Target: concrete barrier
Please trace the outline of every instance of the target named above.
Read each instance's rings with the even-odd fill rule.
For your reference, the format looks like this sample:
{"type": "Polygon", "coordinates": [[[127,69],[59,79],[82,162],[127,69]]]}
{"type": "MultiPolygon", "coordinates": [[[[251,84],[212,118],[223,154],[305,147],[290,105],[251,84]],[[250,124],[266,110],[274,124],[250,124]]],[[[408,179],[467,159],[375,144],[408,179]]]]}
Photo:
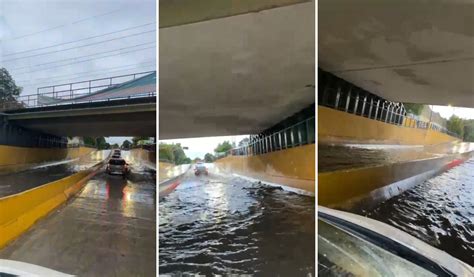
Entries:
{"type": "Polygon", "coordinates": [[[406,127],[387,123],[359,116],[325,107],[318,106],[318,139],[319,143],[371,143],[394,144],[423,145],[433,145],[460,140],[444,133],[432,130],[406,127]]]}
{"type": "Polygon", "coordinates": [[[259,155],[249,156],[230,156],[217,160],[215,164],[219,170],[221,170],[264,182],[269,184],[280,185],[299,190],[311,195],[315,194],[315,144],[310,144],[268,153],[259,155]]]}
{"type": "Polygon", "coordinates": [[[42,148],[20,147],[4,145],[0,145],[0,174],[10,173],[26,169],[31,166],[47,162],[57,161],[69,159],[74,159],[83,156],[97,149],[87,147],[69,148],[42,148]]]}
{"type": "Polygon", "coordinates": [[[163,162],[159,162],[159,197],[161,198],[167,195],[173,191],[180,183],[182,179],[191,167],[190,164],[179,165],[175,165],[170,163],[163,162]]]}
{"type": "Polygon", "coordinates": [[[29,229],[36,221],[47,215],[57,207],[65,202],[79,191],[80,191],[86,182],[97,173],[98,170],[103,166],[105,159],[87,170],[79,172],[59,180],[10,196],[0,198],[0,249],[29,229]]]}
{"type": "Polygon", "coordinates": [[[465,152],[432,158],[416,160],[372,167],[365,167],[346,170],[339,170],[328,172],[318,174],[318,204],[325,206],[337,208],[351,209],[355,206],[363,206],[367,208],[401,193],[406,190],[430,178],[463,162],[472,157],[473,152],[465,152]]]}
{"type": "Polygon", "coordinates": [[[130,157],[130,163],[138,162],[150,169],[156,170],[156,152],[149,151],[145,149],[137,148],[135,149],[131,149],[129,159],[130,157]]]}

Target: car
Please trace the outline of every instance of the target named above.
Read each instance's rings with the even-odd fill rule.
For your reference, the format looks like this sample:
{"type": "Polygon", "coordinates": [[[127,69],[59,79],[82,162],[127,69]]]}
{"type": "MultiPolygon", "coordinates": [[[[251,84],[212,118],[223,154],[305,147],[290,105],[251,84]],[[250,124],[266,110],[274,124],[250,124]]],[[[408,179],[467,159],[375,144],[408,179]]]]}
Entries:
{"type": "Polygon", "coordinates": [[[106,168],[106,172],[110,175],[122,175],[124,178],[129,174],[130,170],[125,160],[121,158],[113,158],[111,159],[110,159],[106,168]]]}
{"type": "Polygon", "coordinates": [[[199,174],[204,173],[206,175],[208,175],[208,171],[206,167],[203,163],[197,163],[195,166],[194,171],[196,176],[201,175],[199,174]]]}
{"type": "Polygon", "coordinates": [[[121,155],[119,154],[113,154],[112,157],[113,159],[117,159],[121,158],[121,155]]]}

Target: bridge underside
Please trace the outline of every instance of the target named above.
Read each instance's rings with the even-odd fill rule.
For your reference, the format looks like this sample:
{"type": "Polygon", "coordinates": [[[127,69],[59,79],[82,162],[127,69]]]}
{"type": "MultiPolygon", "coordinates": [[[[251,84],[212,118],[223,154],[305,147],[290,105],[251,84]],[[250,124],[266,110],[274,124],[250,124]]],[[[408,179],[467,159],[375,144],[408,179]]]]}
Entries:
{"type": "Polygon", "coordinates": [[[474,107],[474,3],[467,1],[424,1],[420,0],[400,1],[381,1],[363,0],[359,1],[341,0],[319,0],[318,5],[319,34],[318,51],[320,67],[375,94],[392,101],[467,107],[474,107]]]}
{"type": "Polygon", "coordinates": [[[144,99],[120,100],[115,101],[94,103],[54,106],[31,109],[26,109],[14,112],[9,112],[6,117],[8,121],[14,124],[28,129],[59,136],[156,136],[156,102],[155,97],[144,99]]]}
{"type": "MultiPolygon", "coordinates": [[[[166,9],[161,7],[171,1],[160,1],[160,20],[162,24],[160,31],[160,110],[160,139],[227,135],[254,134],[270,127],[315,102],[314,97],[315,74],[314,53],[314,1],[262,1],[262,7],[242,7],[237,4],[223,7],[206,6],[206,9],[187,11],[196,13],[191,22],[177,18],[175,22],[166,13],[173,14],[173,8],[166,9]],[[205,13],[215,8],[215,13],[205,13]]],[[[202,1],[208,4],[213,3],[217,5],[219,1],[202,1]]]]}

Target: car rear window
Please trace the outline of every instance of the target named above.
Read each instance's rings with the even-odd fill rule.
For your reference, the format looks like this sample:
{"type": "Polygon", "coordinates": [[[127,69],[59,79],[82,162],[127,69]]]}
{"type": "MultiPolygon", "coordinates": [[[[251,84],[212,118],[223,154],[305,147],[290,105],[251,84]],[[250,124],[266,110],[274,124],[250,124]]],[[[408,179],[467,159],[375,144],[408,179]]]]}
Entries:
{"type": "Polygon", "coordinates": [[[125,160],[117,159],[111,159],[109,162],[110,165],[125,165],[125,160]]]}

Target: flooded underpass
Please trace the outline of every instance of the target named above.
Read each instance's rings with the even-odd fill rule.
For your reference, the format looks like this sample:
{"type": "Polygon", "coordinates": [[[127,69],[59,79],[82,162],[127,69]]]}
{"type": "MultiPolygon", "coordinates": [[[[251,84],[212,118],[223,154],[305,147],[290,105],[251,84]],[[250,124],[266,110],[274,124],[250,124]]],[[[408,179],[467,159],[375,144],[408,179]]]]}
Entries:
{"type": "MultiPolygon", "coordinates": [[[[393,226],[416,237],[429,244],[469,264],[474,266],[474,205],[472,199],[474,192],[474,159],[471,152],[471,158],[463,162],[457,159],[447,171],[439,172],[430,178],[413,183],[405,190],[386,200],[371,202],[371,197],[363,198],[364,202],[359,201],[349,206],[336,206],[336,208],[369,217],[393,226]]],[[[320,172],[342,171],[357,168],[371,167],[446,156],[452,153],[473,151],[473,144],[465,143],[458,144],[426,147],[418,146],[352,145],[337,146],[319,145],[319,168],[320,172]]]]}
{"type": "Polygon", "coordinates": [[[306,276],[314,274],[315,246],[315,201],[314,197],[300,195],[277,188],[255,183],[233,176],[216,174],[211,170],[208,176],[196,176],[189,171],[175,191],[160,200],[159,209],[160,222],[159,245],[160,275],[199,274],[209,276],[213,274],[250,274],[260,276],[272,276],[276,271],[282,276],[306,276]]]}
{"type": "Polygon", "coordinates": [[[88,181],[81,192],[44,218],[40,220],[30,229],[0,251],[0,259],[5,259],[24,262],[79,276],[154,276],[156,271],[156,189],[154,173],[127,151],[122,151],[122,157],[131,164],[131,172],[127,178],[117,175],[110,175],[105,173],[105,166],[100,170],[97,175],[88,181]]]}

